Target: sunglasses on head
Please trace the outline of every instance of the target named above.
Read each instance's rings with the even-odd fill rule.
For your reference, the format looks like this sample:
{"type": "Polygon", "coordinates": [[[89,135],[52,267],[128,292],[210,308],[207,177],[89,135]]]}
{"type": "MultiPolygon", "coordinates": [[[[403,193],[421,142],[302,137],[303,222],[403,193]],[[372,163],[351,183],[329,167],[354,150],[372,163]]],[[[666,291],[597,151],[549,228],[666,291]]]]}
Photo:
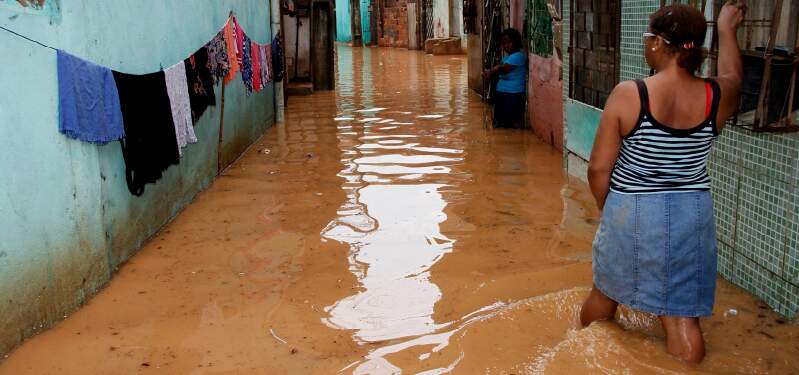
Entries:
{"type": "Polygon", "coordinates": [[[657,34],[650,32],[645,32],[643,33],[643,37],[644,39],[651,38],[660,37],[665,43],[670,45],[671,43],[672,42],[667,39],[657,34]]]}

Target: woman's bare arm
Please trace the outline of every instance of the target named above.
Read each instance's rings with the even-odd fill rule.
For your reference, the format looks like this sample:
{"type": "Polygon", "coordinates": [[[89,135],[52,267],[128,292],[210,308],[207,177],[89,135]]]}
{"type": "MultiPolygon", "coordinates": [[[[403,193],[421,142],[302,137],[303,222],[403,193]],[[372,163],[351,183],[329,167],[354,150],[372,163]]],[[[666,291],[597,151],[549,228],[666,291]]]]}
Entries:
{"type": "Polygon", "coordinates": [[[601,117],[590,159],[588,171],[588,179],[591,190],[599,210],[603,209],[610,187],[611,175],[618,156],[622,140],[622,121],[633,117],[637,118],[640,111],[640,102],[636,84],[632,81],[625,81],[616,86],[608,99],[601,117]]]}
{"type": "Polygon", "coordinates": [[[736,32],[738,27],[742,21],[746,9],[745,5],[728,1],[722,9],[719,15],[717,24],[719,40],[718,75],[715,79],[719,84],[721,91],[721,97],[717,120],[718,128],[722,129],[727,119],[738,110],[739,98],[743,76],[741,53],[739,49],[736,32]]]}

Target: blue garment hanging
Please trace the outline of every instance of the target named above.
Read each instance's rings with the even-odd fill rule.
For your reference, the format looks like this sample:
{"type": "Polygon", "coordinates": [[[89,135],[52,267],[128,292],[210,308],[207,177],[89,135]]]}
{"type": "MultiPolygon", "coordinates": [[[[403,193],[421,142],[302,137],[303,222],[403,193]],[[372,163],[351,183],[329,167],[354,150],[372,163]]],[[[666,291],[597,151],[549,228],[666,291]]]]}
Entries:
{"type": "Polygon", "coordinates": [[[69,137],[83,141],[102,144],[122,138],[125,134],[117,87],[111,70],[76,57],[57,49],[57,63],[59,106],[59,131],[69,137]]]}

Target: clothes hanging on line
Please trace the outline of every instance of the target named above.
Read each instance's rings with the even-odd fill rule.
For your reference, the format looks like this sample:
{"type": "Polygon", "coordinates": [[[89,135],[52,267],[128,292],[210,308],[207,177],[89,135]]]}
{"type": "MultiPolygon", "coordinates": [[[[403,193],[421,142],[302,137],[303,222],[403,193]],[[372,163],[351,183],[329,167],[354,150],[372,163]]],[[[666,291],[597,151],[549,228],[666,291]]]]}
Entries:
{"type": "Polygon", "coordinates": [[[280,32],[278,32],[272,43],[271,49],[272,55],[272,77],[275,82],[279,82],[283,81],[284,75],[283,55],[283,51],[280,32]]]}
{"type": "Polygon", "coordinates": [[[215,106],[216,101],[214,87],[214,79],[208,66],[212,65],[209,53],[207,47],[201,48],[183,62],[185,66],[192,117],[195,124],[204,113],[209,106],[215,106]]]}
{"type": "Polygon", "coordinates": [[[241,75],[247,94],[251,94],[253,90],[253,68],[251,54],[251,41],[247,35],[243,34],[242,38],[243,42],[242,47],[242,54],[241,75]]]}
{"type": "Polygon", "coordinates": [[[133,195],[140,196],[144,193],[146,184],[155,182],[162,177],[163,172],[171,165],[179,163],[180,158],[169,96],[164,71],[142,75],[134,75],[114,71],[113,75],[117,85],[125,131],[125,136],[121,141],[122,152],[126,167],[126,178],[129,190],[133,195]]]}
{"type": "Polygon", "coordinates": [[[260,47],[261,56],[260,63],[261,61],[262,81],[262,85],[266,86],[265,85],[271,82],[271,45],[264,45],[260,47]]]}
{"type": "Polygon", "coordinates": [[[178,152],[182,157],[182,148],[186,147],[188,143],[197,143],[197,139],[193,128],[193,124],[187,80],[186,69],[184,61],[167,68],[164,72],[168,96],[169,98],[176,138],[178,152]]]}
{"type": "Polygon", "coordinates": [[[252,74],[252,84],[254,92],[260,92],[262,88],[262,79],[260,59],[260,47],[256,42],[251,42],[251,48],[252,74]]]}
{"type": "Polygon", "coordinates": [[[224,38],[227,46],[226,50],[229,61],[229,69],[227,74],[224,78],[224,85],[232,81],[239,69],[236,30],[234,26],[234,19],[230,18],[224,27],[224,38]]]}
{"type": "Polygon", "coordinates": [[[237,60],[240,70],[242,67],[243,59],[246,55],[244,49],[244,38],[245,34],[243,30],[240,26],[236,18],[234,16],[232,19],[233,22],[234,34],[236,42],[237,60]]]}
{"type": "Polygon", "coordinates": [[[59,104],[59,131],[67,136],[78,140],[100,144],[120,139],[124,136],[124,127],[116,83],[111,70],[76,57],[57,49],[57,65],[59,104]]]}
{"type": "Polygon", "coordinates": [[[214,83],[221,82],[225,76],[227,76],[230,69],[230,62],[227,51],[227,45],[225,39],[225,34],[224,29],[216,34],[214,38],[206,44],[205,48],[208,56],[208,66],[210,73],[214,79],[214,83]]]}

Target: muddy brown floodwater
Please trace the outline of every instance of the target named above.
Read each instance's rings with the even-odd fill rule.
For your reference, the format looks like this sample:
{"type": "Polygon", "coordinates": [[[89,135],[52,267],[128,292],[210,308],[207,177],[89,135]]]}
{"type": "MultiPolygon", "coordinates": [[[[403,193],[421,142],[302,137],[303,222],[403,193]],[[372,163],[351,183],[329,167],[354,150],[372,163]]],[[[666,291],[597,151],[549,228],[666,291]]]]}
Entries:
{"type": "Polygon", "coordinates": [[[709,352],[703,365],[691,369],[665,354],[662,331],[654,317],[621,309],[618,324],[605,322],[578,329],[578,309],[591,284],[590,251],[598,217],[586,185],[563,174],[560,154],[525,131],[487,129],[482,102],[468,90],[464,57],[434,57],[402,50],[338,47],[337,91],[290,98],[285,123],[274,126],[231,168],[122,268],[109,285],[80,310],[50,330],[26,342],[0,364],[0,374],[424,374],[607,374],[692,373],[799,374],[799,326],[783,321],[751,295],[720,279],[715,314],[703,322],[709,352]],[[729,309],[737,309],[737,316],[724,315],[729,309]]]}

